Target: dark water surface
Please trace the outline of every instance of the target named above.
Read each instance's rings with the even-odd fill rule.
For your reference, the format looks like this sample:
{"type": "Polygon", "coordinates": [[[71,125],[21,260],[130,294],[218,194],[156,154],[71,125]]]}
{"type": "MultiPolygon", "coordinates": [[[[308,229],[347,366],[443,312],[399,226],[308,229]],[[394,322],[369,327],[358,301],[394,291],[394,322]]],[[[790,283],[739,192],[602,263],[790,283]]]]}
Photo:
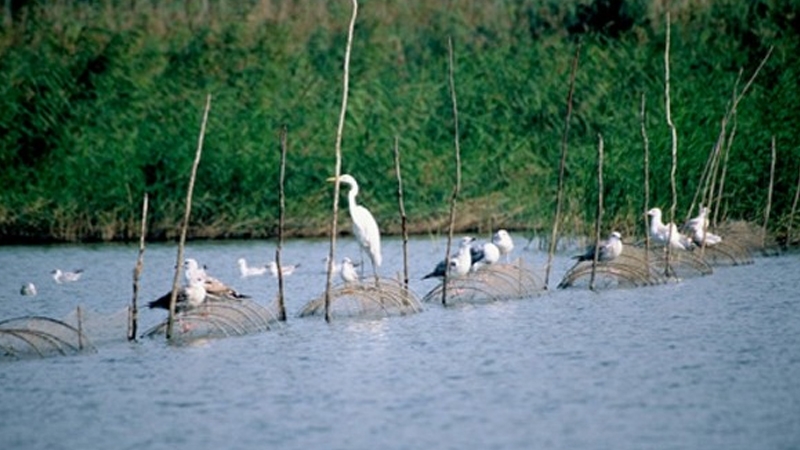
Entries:
{"type": "MultiPolygon", "coordinates": [[[[0,449],[228,449],[251,448],[310,449],[531,449],[790,449],[800,447],[800,255],[756,259],[754,265],[718,268],[714,274],[669,285],[593,293],[581,290],[554,291],[532,299],[448,308],[429,304],[421,314],[378,320],[339,320],[329,325],[317,318],[291,318],[286,325],[266,333],[173,347],[153,338],[130,344],[121,339],[97,344],[97,353],[0,363],[0,449]]],[[[79,304],[119,325],[118,317],[131,298],[131,272],[138,248],[124,245],[0,247],[0,320],[31,314],[62,318],[79,304]],[[48,273],[55,268],[85,268],[84,278],[72,285],[55,285],[48,273]],[[38,297],[21,297],[18,290],[25,280],[37,283],[38,297]]],[[[274,257],[274,242],[190,243],[185,254],[209,265],[209,271],[265,304],[273,300],[277,283],[270,277],[239,279],[236,259],[246,257],[251,263],[266,262],[274,257]]],[[[324,289],[323,262],[328,242],[299,240],[284,245],[283,262],[304,264],[287,281],[287,309],[291,315],[324,289]]],[[[176,254],[174,246],[152,244],[146,251],[141,299],[152,299],[170,289],[176,254]]],[[[410,255],[423,262],[412,264],[412,288],[422,297],[436,282],[418,281],[444,253],[443,242],[420,238],[412,241],[410,255]]],[[[392,274],[401,267],[400,241],[385,241],[383,275],[392,274]]],[[[550,282],[555,286],[569,265],[564,254],[558,258],[550,282]]],[[[538,266],[547,259],[543,254],[519,249],[515,254],[538,266]]],[[[341,243],[337,256],[358,257],[357,247],[349,239],[341,243]]],[[[141,312],[143,329],[161,319],[164,311],[141,312]]]]}

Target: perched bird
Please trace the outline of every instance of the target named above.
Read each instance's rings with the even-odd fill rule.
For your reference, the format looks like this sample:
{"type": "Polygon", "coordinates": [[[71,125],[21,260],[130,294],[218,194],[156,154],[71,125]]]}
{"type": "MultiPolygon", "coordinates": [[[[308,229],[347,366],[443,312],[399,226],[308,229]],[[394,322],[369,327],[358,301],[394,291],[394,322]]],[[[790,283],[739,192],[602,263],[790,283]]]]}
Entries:
{"type": "Polygon", "coordinates": [[[268,270],[267,266],[248,266],[247,262],[244,258],[240,258],[237,262],[239,267],[241,277],[243,278],[255,276],[260,276],[265,274],[268,270]]]}
{"type": "Polygon", "coordinates": [[[421,279],[424,279],[436,277],[441,278],[445,276],[445,270],[451,276],[457,277],[462,276],[468,273],[472,265],[471,249],[471,245],[474,240],[472,237],[463,237],[458,250],[455,255],[451,256],[449,259],[440,261],[433,270],[421,279]]]}
{"type": "MultiPolygon", "coordinates": [[[[285,277],[293,274],[296,268],[300,267],[300,264],[293,265],[281,265],[281,274],[285,277]]],[[[267,268],[268,268],[273,277],[278,278],[278,264],[274,261],[272,261],[267,264],[267,268]]]]}
{"type": "Polygon", "coordinates": [[[656,207],[648,210],[647,215],[651,217],[649,232],[651,238],[655,244],[666,246],[668,244],[674,248],[684,250],[690,250],[693,246],[691,239],[680,233],[676,225],[672,222],[665,225],[662,221],[662,211],[656,207]]]}
{"type": "Polygon", "coordinates": [[[59,284],[78,281],[81,277],[84,269],[78,269],[72,272],[63,272],[59,269],[54,269],[51,273],[55,282],[59,284]]]}
{"type": "Polygon", "coordinates": [[[501,229],[493,234],[492,242],[496,245],[499,250],[501,255],[506,257],[506,261],[510,261],[510,254],[514,247],[513,241],[511,237],[505,229],[501,229]]]}
{"type": "MultiPolygon", "coordinates": [[[[175,312],[184,312],[195,308],[201,305],[205,301],[207,293],[205,287],[205,282],[201,277],[190,278],[188,286],[181,287],[176,295],[175,312]]],[[[148,303],[149,309],[158,308],[169,310],[172,291],[170,291],[157,299],[148,303]]]]}
{"type": "Polygon", "coordinates": [[[20,293],[20,294],[24,296],[34,296],[38,294],[37,289],[35,285],[31,282],[29,282],[21,286],[20,293]]]}
{"type": "MultiPolygon", "coordinates": [[[[339,182],[349,185],[348,202],[348,208],[353,224],[353,232],[362,249],[366,251],[370,258],[374,274],[377,280],[378,275],[377,270],[382,262],[380,235],[380,231],[376,221],[370,211],[366,208],[357,204],[356,197],[359,192],[359,187],[357,181],[350,174],[345,174],[338,177],[339,182]]],[[[326,181],[333,182],[337,181],[337,177],[331,177],[326,181]]]]}
{"type": "Polygon", "coordinates": [[[621,254],[623,249],[623,244],[621,240],[621,233],[614,231],[607,240],[600,241],[599,246],[592,245],[588,246],[584,254],[573,256],[572,259],[576,259],[580,262],[585,261],[594,261],[596,247],[598,251],[597,258],[598,262],[605,262],[613,260],[621,254]]]}
{"type": "Polygon", "coordinates": [[[342,280],[346,283],[350,283],[357,282],[359,278],[358,274],[352,262],[349,257],[344,257],[341,263],[341,267],[340,276],[342,280]]]}
{"type": "Polygon", "coordinates": [[[700,205],[700,210],[697,216],[687,221],[681,229],[690,236],[694,244],[701,247],[705,242],[705,246],[712,246],[719,243],[723,240],[720,236],[708,231],[709,221],[707,217],[709,210],[706,206],[700,205]]]}
{"type": "MultiPolygon", "coordinates": [[[[342,264],[334,261],[332,265],[331,264],[332,274],[336,274],[340,272],[342,268],[342,264]]],[[[330,260],[330,256],[326,256],[322,261],[324,262],[324,272],[327,273],[328,269],[328,264],[330,260]]]]}
{"type": "Polygon", "coordinates": [[[501,255],[498,247],[493,242],[486,242],[481,245],[474,245],[470,247],[471,261],[471,270],[475,271],[481,268],[495,263],[499,260],[501,255]]]}
{"type": "Polygon", "coordinates": [[[250,297],[247,295],[238,293],[236,290],[228,286],[219,280],[209,275],[204,268],[200,266],[196,260],[191,258],[187,258],[184,263],[185,271],[185,277],[188,283],[194,280],[199,280],[203,281],[205,290],[208,295],[240,299],[250,297]]]}

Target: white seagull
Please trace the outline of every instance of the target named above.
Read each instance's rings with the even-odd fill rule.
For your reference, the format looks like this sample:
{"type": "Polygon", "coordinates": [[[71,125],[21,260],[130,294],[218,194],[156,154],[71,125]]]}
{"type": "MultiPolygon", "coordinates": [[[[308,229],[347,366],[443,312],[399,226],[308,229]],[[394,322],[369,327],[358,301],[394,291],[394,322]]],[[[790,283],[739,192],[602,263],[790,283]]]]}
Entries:
{"type": "Polygon", "coordinates": [[[54,269],[51,273],[55,282],[59,284],[78,281],[81,277],[84,269],[78,269],[74,271],[70,272],[63,272],[59,269],[54,269]]]}
{"type": "MultiPolygon", "coordinates": [[[[336,274],[340,272],[342,268],[342,264],[334,261],[334,262],[331,266],[332,270],[332,274],[336,274]]],[[[328,268],[328,264],[330,260],[330,256],[326,256],[322,261],[324,262],[324,273],[327,273],[328,268]]]]}
{"type": "Polygon", "coordinates": [[[200,266],[196,260],[188,257],[184,262],[185,272],[184,276],[188,283],[192,283],[194,279],[203,281],[205,290],[207,294],[219,297],[224,297],[240,299],[250,297],[247,295],[238,293],[236,290],[228,286],[219,280],[209,275],[204,268],[200,266]]]}
{"type": "Polygon", "coordinates": [[[473,245],[470,249],[472,267],[471,265],[471,270],[476,271],[483,267],[496,263],[501,257],[500,251],[496,244],[490,242],[486,242],[481,245],[473,245]]]}
{"type": "Polygon", "coordinates": [[[24,296],[33,296],[37,295],[37,289],[35,285],[31,282],[29,282],[21,286],[20,293],[20,294],[24,296]]]}
{"type": "Polygon", "coordinates": [[[704,242],[706,246],[714,246],[722,241],[721,237],[708,231],[709,223],[708,217],[709,209],[701,204],[700,206],[700,210],[697,216],[687,221],[683,227],[684,232],[688,233],[695,245],[702,246],[704,242]]]}
{"type": "Polygon", "coordinates": [[[358,274],[352,262],[349,257],[344,257],[341,263],[341,268],[340,275],[342,280],[346,283],[350,283],[357,282],[359,278],[358,274]]]}
{"type": "Polygon", "coordinates": [[[690,239],[686,236],[680,233],[676,225],[672,222],[665,225],[662,221],[662,211],[656,207],[649,210],[646,214],[651,217],[649,230],[651,238],[655,244],[666,246],[668,244],[674,248],[684,250],[690,250],[693,245],[690,239]]]}
{"type": "MultiPolygon", "coordinates": [[[[353,224],[353,232],[360,245],[363,250],[367,251],[370,258],[374,274],[377,280],[378,276],[377,270],[382,262],[380,235],[380,231],[375,219],[369,210],[362,206],[357,204],[356,197],[359,192],[359,187],[355,178],[348,174],[338,176],[339,183],[343,183],[349,185],[348,200],[349,211],[353,224]]],[[[333,182],[337,181],[337,177],[331,177],[326,181],[333,182]]]]}
{"type": "Polygon", "coordinates": [[[241,277],[243,278],[255,276],[260,276],[265,274],[268,270],[267,266],[248,266],[247,261],[243,258],[239,258],[237,262],[239,267],[241,277]]]}
{"type": "Polygon", "coordinates": [[[499,250],[501,255],[506,257],[506,261],[508,262],[510,258],[510,254],[514,247],[513,241],[511,237],[505,229],[501,229],[493,234],[492,242],[496,245],[499,250]]]}
{"type": "MultiPolygon", "coordinates": [[[[205,287],[205,282],[201,277],[190,278],[188,286],[181,287],[177,294],[175,306],[175,311],[179,313],[191,310],[199,306],[205,301],[207,293],[205,287]]],[[[156,299],[148,303],[149,309],[157,308],[169,310],[171,295],[171,291],[156,299]]]]}
{"type": "Polygon", "coordinates": [[[424,276],[423,279],[436,277],[441,278],[445,276],[445,270],[450,276],[459,277],[467,274],[472,266],[471,247],[474,238],[468,236],[463,237],[457,253],[448,259],[439,262],[433,271],[424,276]]]}
{"type": "MultiPolygon", "coordinates": [[[[296,269],[301,266],[299,264],[292,265],[281,265],[281,274],[285,277],[293,274],[296,269]]],[[[278,264],[274,261],[272,261],[267,264],[267,268],[268,268],[273,277],[278,278],[278,264]]]]}
{"type": "Polygon", "coordinates": [[[588,246],[584,254],[573,256],[572,259],[576,259],[580,262],[585,261],[593,261],[596,247],[598,251],[598,262],[604,262],[611,261],[620,255],[623,250],[623,244],[621,240],[621,233],[614,231],[607,240],[602,240],[598,246],[592,245],[588,246]]]}

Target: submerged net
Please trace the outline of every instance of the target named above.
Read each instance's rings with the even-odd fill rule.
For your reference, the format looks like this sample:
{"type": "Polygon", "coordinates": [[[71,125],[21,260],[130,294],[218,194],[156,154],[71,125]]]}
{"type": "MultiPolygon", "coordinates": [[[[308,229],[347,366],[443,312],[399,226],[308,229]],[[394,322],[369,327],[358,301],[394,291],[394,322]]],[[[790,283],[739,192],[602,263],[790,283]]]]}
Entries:
{"type": "MultiPolygon", "coordinates": [[[[447,304],[464,303],[480,303],[514,299],[529,298],[544,292],[545,286],[543,279],[537,272],[525,265],[524,260],[520,259],[513,263],[507,264],[495,264],[483,267],[464,276],[447,280],[447,304]]],[[[423,298],[423,302],[441,302],[444,284],[439,284],[426,294],[423,298]]]]}
{"type": "Polygon", "coordinates": [[[62,321],[46,317],[36,316],[26,316],[0,321],[0,359],[20,359],[32,357],[43,357],[75,354],[87,351],[95,351],[95,348],[81,329],[62,321]]]}
{"type": "MultiPolygon", "coordinates": [[[[330,293],[329,313],[331,317],[384,317],[413,314],[422,311],[422,307],[416,295],[399,281],[392,279],[380,279],[377,284],[372,281],[365,281],[350,283],[345,283],[334,286],[330,293]]],[[[305,305],[299,313],[299,317],[318,316],[324,316],[325,312],[325,293],[305,305]]]]}
{"type": "MultiPolygon", "coordinates": [[[[203,338],[209,338],[237,336],[266,331],[278,323],[276,315],[269,309],[253,301],[246,299],[222,299],[209,296],[201,306],[175,315],[172,338],[185,341],[203,338]]],[[[152,337],[166,334],[169,319],[166,319],[143,333],[143,337],[152,337]]]]}

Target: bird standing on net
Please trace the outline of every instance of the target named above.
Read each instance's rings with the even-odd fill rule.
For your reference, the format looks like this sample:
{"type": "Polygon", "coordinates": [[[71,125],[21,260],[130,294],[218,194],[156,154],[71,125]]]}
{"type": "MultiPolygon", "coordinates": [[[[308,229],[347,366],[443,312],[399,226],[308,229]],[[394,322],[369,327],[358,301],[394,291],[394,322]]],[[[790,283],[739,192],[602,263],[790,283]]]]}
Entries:
{"type": "Polygon", "coordinates": [[[208,295],[223,298],[231,298],[236,299],[249,298],[249,296],[238,292],[236,290],[217,279],[211,276],[206,272],[205,268],[200,266],[196,259],[191,258],[187,258],[184,263],[186,280],[191,280],[198,279],[203,281],[205,289],[208,295]]]}
{"type": "Polygon", "coordinates": [[[358,281],[359,277],[354,265],[349,257],[344,257],[341,263],[340,278],[346,283],[354,283],[358,281]]]}
{"type": "Polygon", "coordinates": [[[655,244],[664,246],[669,245],[673,248],[683,250],[690,250],[693,246],[691,239],[680,233],[677,227],[674,223],[664,224],[662,221],[662,210],[656,207],[648,210],[647,215],[651,217],[649,231],[650,237],[655,244]]]}
{"type": "Polygon", "coordinates": [[[474,245],[470,247],[471,261],[471,270],[476,271],[482,268],[495,263],[500,259],[501,254],[499,248],[493,242],[486,242],[481,245],[474,245]]]}
{"type": "Polygon", "coordinates": [[[492,242],[496,245],[500,252],[502,256],[505,256],[506,262],[510,262],[510,254],[514,247],[513,241],[511,237],[508,232],[504,229],[500,229],[493,235],[492,242]]]}
{"type": "MultiPolygon", "coordinates": [[[[205,287],[205,281],[201,278],[196,276],[192,278],[187,278],[189,282],[188,285],[180,288],[177,294],[175,306],[175,312],[179,313],[191,310],[203,304],[207,294],[205,287]]],[[[157,308],[169,310],[171,295],[171,291],[147,304],[150,309],[157,308]]]]}
{"type": "MultiPolygon", "coordinates": [[[[343,174],[338,177],[339,183],[343,183],[349,185],[348,200],[348,208],[353,224],[353,232],[362,250],[366,251],[370,259],[376,281],[378,280],[378,268],[382,262],[380,235],[380,231],[375,219],[369,210],[363,206],[357,204],[356,197],[359,192],[359,187],[355,178],[348,174],[343,174]]],[[[331,177],[326,181],[333,182],[337,181],[337,177],[331,177]]]]}
{"type": "Polygon", "coordinates": [[[594,261],[595,249],[597,249],[597,262],[606,262],[611,261],[618,257],[623,252],[623,244],[621,240],[621,233],[614,231],[607,240],[600,241],[599,246],[591,245],[587,247],[585,253],[572,257],[580,262],[585,261],[594,261]]]}
{"type": "Polygon", "coordinates": [[[474,238],[468,236],[463,238],[456,254],[445,260],[440,261],[433,270],[421,279],[434,278],[443,278],[446,272],[450,276],[459,277],[467,274],[472,266],[471,245],[474,240],[474,238]]]}
{"type": "Polygon", "coordinates": [[[712,246],[719,243],[723,240],[720,236],[708,231],[709,221],[707,217],[709,210],[706,206],[700,205],[700,210],[697,216],[687,221],[681,229],[690,236],[694,244],[698,246],[706,245],[707,246],[712,246]]]}

